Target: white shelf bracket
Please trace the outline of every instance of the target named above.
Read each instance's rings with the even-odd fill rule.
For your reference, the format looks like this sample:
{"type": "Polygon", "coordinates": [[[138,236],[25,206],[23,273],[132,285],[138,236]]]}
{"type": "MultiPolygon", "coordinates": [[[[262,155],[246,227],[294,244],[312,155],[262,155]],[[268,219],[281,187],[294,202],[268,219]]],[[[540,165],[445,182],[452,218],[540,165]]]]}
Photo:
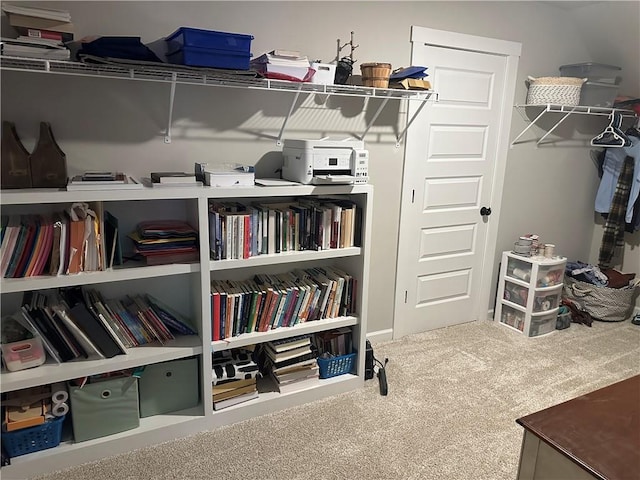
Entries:
{"type": "Polygon", "coordinates": [[[170,96],[167,127],[164,139],[164,143],[169,144],[171,143],[171,130],[173,110],[175,96],[175,92],[177,79],[177,73],[172,73],[170,92],[170,96]]]}
{"type": "Polygon", "coordinates": [[[293,110],[302,90],[302,83],[301,83],[295,94],[290,106],[288,113],[284,120],[276,140],[276,146],[282,146],[282,138],[287,124],[293,112],[293,110]]]}
{"type": "Polygon", "coordinates": [[[396,148],[398,148],[408,129],[417,116],[421,111],[426,104],[430,97],[425,97],[420,104],[416,111],[411,118],[407,123],[405,127],[396,138],[396,148]]]}
{"type": "MultiPolygon", "coordinates": [[[[543,109],[541,113],[523,129],[521,133],[511,142],[511,149],[517,142],[517,140],[521,138],[528,130],[534,126],[537,122],[547,111],[547,109],[543,109]]],[[[527,118],[524,115],[523,116],[523,118],[527,118]]]]}
{"type": "MultiPolygon", "coordinates": [[[[367,133],[370,129],[380,114],[383,109],[386,105],[389,99],[389,93],[386,94],[388,95],[384,97],[381,103],[373,116],[371,120],[359,138],[359,140],[363,140],[367,133]]],[[[366,98],[365,111],[371,98],[366,98]]]]}
{"type": "Polygon", "coordinates": [[[543,135],[536,143],[536,145],[540,145],[542,141],[558,127],[565,120],[571,115],[575,109],[575,108],[566,113],[560,120],[543,135]]]}

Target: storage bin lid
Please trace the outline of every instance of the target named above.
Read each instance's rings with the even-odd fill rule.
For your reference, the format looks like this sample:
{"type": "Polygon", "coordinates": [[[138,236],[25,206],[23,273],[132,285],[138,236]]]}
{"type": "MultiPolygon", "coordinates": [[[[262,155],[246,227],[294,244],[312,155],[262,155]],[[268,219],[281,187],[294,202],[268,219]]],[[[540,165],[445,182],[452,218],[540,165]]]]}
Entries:
{"type": "Polygon", "coordinates": [[[605,64],[590,62],[583,62],[585,63],[580,63],[564,65],[561,66],[560,69],[575,68],[596,68],[616,70],[621,70],[621,67],[605,64]]]}

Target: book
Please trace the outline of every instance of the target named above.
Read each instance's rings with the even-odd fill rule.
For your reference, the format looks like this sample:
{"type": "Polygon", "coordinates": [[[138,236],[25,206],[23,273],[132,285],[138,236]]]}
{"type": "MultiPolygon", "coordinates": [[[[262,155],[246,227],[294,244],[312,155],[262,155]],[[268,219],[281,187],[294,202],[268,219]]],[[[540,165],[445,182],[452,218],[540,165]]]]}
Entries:
{"type": "Polygon", "coordinates": [[[15,29],[21,37],[35,38],[51,40],[59,42],[70,42],[74,40],[74,34],[66,32],[58,32],[51,30],[40,28],[33,28],[18,26],[14,26],[15,29]]]}
{"type": "Polygon", "coordinates": [[[278,353],[273,351],[270,345],[267,342],[265,351],[275,364],[287,360],[300,357],[306,354],[311,353],[311,349],[310,345],[305,345],[278,353]]]}
{"type": "Polygon", "coordinates": [[[251,400],[258,397],[258,390],[253,390],[253,391],[236,396],[223,400],[214,403],[214,409],[219,410],[251,400]]]}
{"type": "Polygon", "coordinates": [[[174,188],[197,187],[202,187],[204,182],[195,180],[193,181],[187,181],[183,180],[180,182],[176,181],[167,183],[153,182],[150,177],[142,177],[140,180],[145,187],[152,188],[174,188]]]}
{"type": "Polygon", "coordinates": [[[85,180],[81,175],[75,176],[71,179],[69,181],[66,187],[66,191],[83,191],[106,190],[135,189],[143,189],[144,185],[133,177],[123,174],[114,180],[96,179],[85,180]]]}
{"type": "Polygon", "coordinates": [[[316,386],[320,383],[320,379],[317,375],[314,375],[290,382],[283,383],[279,383],[272,375],[273,382],[278,390],[281,394],[291,393],[312,387],[316,386]]]}
{"type": "Polygon", "coordinates": [[[212,396],[214,403],[244,394],[253,392],[257,390],[256,383],[251,384],[221,391],[216,392],[212,386],[212,396]]]}
{"type": "Polygon", "coordinates": [[[224,381],[216,384],[212,386],[212,392],[215,396],[215,394],[223,393],[228,391],[251,385],[255,387],[257,383],[256,378],[247,378],[249,379],[244,379],[224,381]]]}
{"type": "Polygon", "coordinates": [[[65,10],[20,5],[2,4],[2,10],[8,14],[17,14],[29,17],[44,19],[54,20],[62,22],[70,22],[71,18],[69,11],[65,10]]]}
{"type": "Polygon", "coordinates": [[[185,172],[152,172],[150,177],[152,182],[156,183],[167,184],[196,182],[196,177],[195,173],[193,174],[185,172]]]}

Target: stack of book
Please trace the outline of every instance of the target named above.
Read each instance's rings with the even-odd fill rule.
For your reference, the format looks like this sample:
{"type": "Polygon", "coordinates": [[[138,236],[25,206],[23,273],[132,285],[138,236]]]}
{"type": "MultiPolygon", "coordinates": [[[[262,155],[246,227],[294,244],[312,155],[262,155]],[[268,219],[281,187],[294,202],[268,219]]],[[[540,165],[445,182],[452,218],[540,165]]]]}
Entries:
{"type": "Polygon", "coordinates": [[[265,53],[256,58],[251,60],[250,65],[252,70],[256,71],[266,78],[302,82],[309,82],[316,71],[310,67],[310,63],[307,56],[301,56],[299,51],[279,50],[272,50],[271,52],[265,53]]]}
{"type": "Polygon", "coordinates": [[[74,29],[69,11],[36,7],[3,4],[2,9],[7,15],[10,25],[15,29],[19,36],[15,39],[2,39],[2,55],[42,58],[61,60],[66,60],[70,59],[70,53],[64,43],[72,41],[74,29]]]}
{"type": "Polygon", "coordinates": [[[187,187],[202,186],[202,181],[197,180],[195,173],[181,172],[152,172],[150,177],[141,179],[148,186],[154,188],[166,188],[187,187]]]}
{"type": "Polygon", "coordinates": [[[66,189],[70,191],[101,190],[122,189],[140,189],[145,187],[142,184],[132,177],[122,172],[102,172],[90,171],[83,174],[77,175],[69,179],[66,189]]]}
{"type": "Polygon", "coordinates": [[[220,410],[258,397],[257,380],[261,375],[257,364],[254,360],[252,349],[233,349],[214,353],[212,357],[212,395],[214,410],[220,410]]]}
{"type": "Polygon", "coordinates": [[[188,222],[180,220],[159,220],[157,221],[145,221],[138,223],[136,230],[127,236],[135,243],[135,252],[143,257],[148,265],[157,265],[173,263],[187,263],[199,260],[198,242],[198,232],[188,222]]]}
{"type": "Polygon", "coordinates": [[[308,334],[284,339],[268,342],[263,347],[263,360],[266,369],[272,378],[278,391],[282,393],[292,392],[315,385],[319,382],[317,359],[317,354],[308,334]]]}

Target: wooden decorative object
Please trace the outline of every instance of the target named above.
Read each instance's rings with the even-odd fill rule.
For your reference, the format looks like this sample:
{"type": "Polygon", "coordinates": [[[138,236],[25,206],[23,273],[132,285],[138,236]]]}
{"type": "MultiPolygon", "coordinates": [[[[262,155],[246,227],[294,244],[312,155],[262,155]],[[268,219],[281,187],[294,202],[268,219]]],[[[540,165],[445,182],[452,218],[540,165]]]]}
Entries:
{"type": "Polygon", "coordinates": [[[60,148],[54,139],[50,124],[46,122],[40,122],[40,133],[38,141],[30,159],[32,186],[38,188],[64,188],[67,183],[67,174],[66,155],[60,148]]]}
{"type": "Polygon", "coordinates": [[[5,189],[24,188],[30,188],[32,185],[30,166],[29,154],[18,137],[14,123],[7,121],[3,121],[1,152],[1,188],[5,189]]]}

